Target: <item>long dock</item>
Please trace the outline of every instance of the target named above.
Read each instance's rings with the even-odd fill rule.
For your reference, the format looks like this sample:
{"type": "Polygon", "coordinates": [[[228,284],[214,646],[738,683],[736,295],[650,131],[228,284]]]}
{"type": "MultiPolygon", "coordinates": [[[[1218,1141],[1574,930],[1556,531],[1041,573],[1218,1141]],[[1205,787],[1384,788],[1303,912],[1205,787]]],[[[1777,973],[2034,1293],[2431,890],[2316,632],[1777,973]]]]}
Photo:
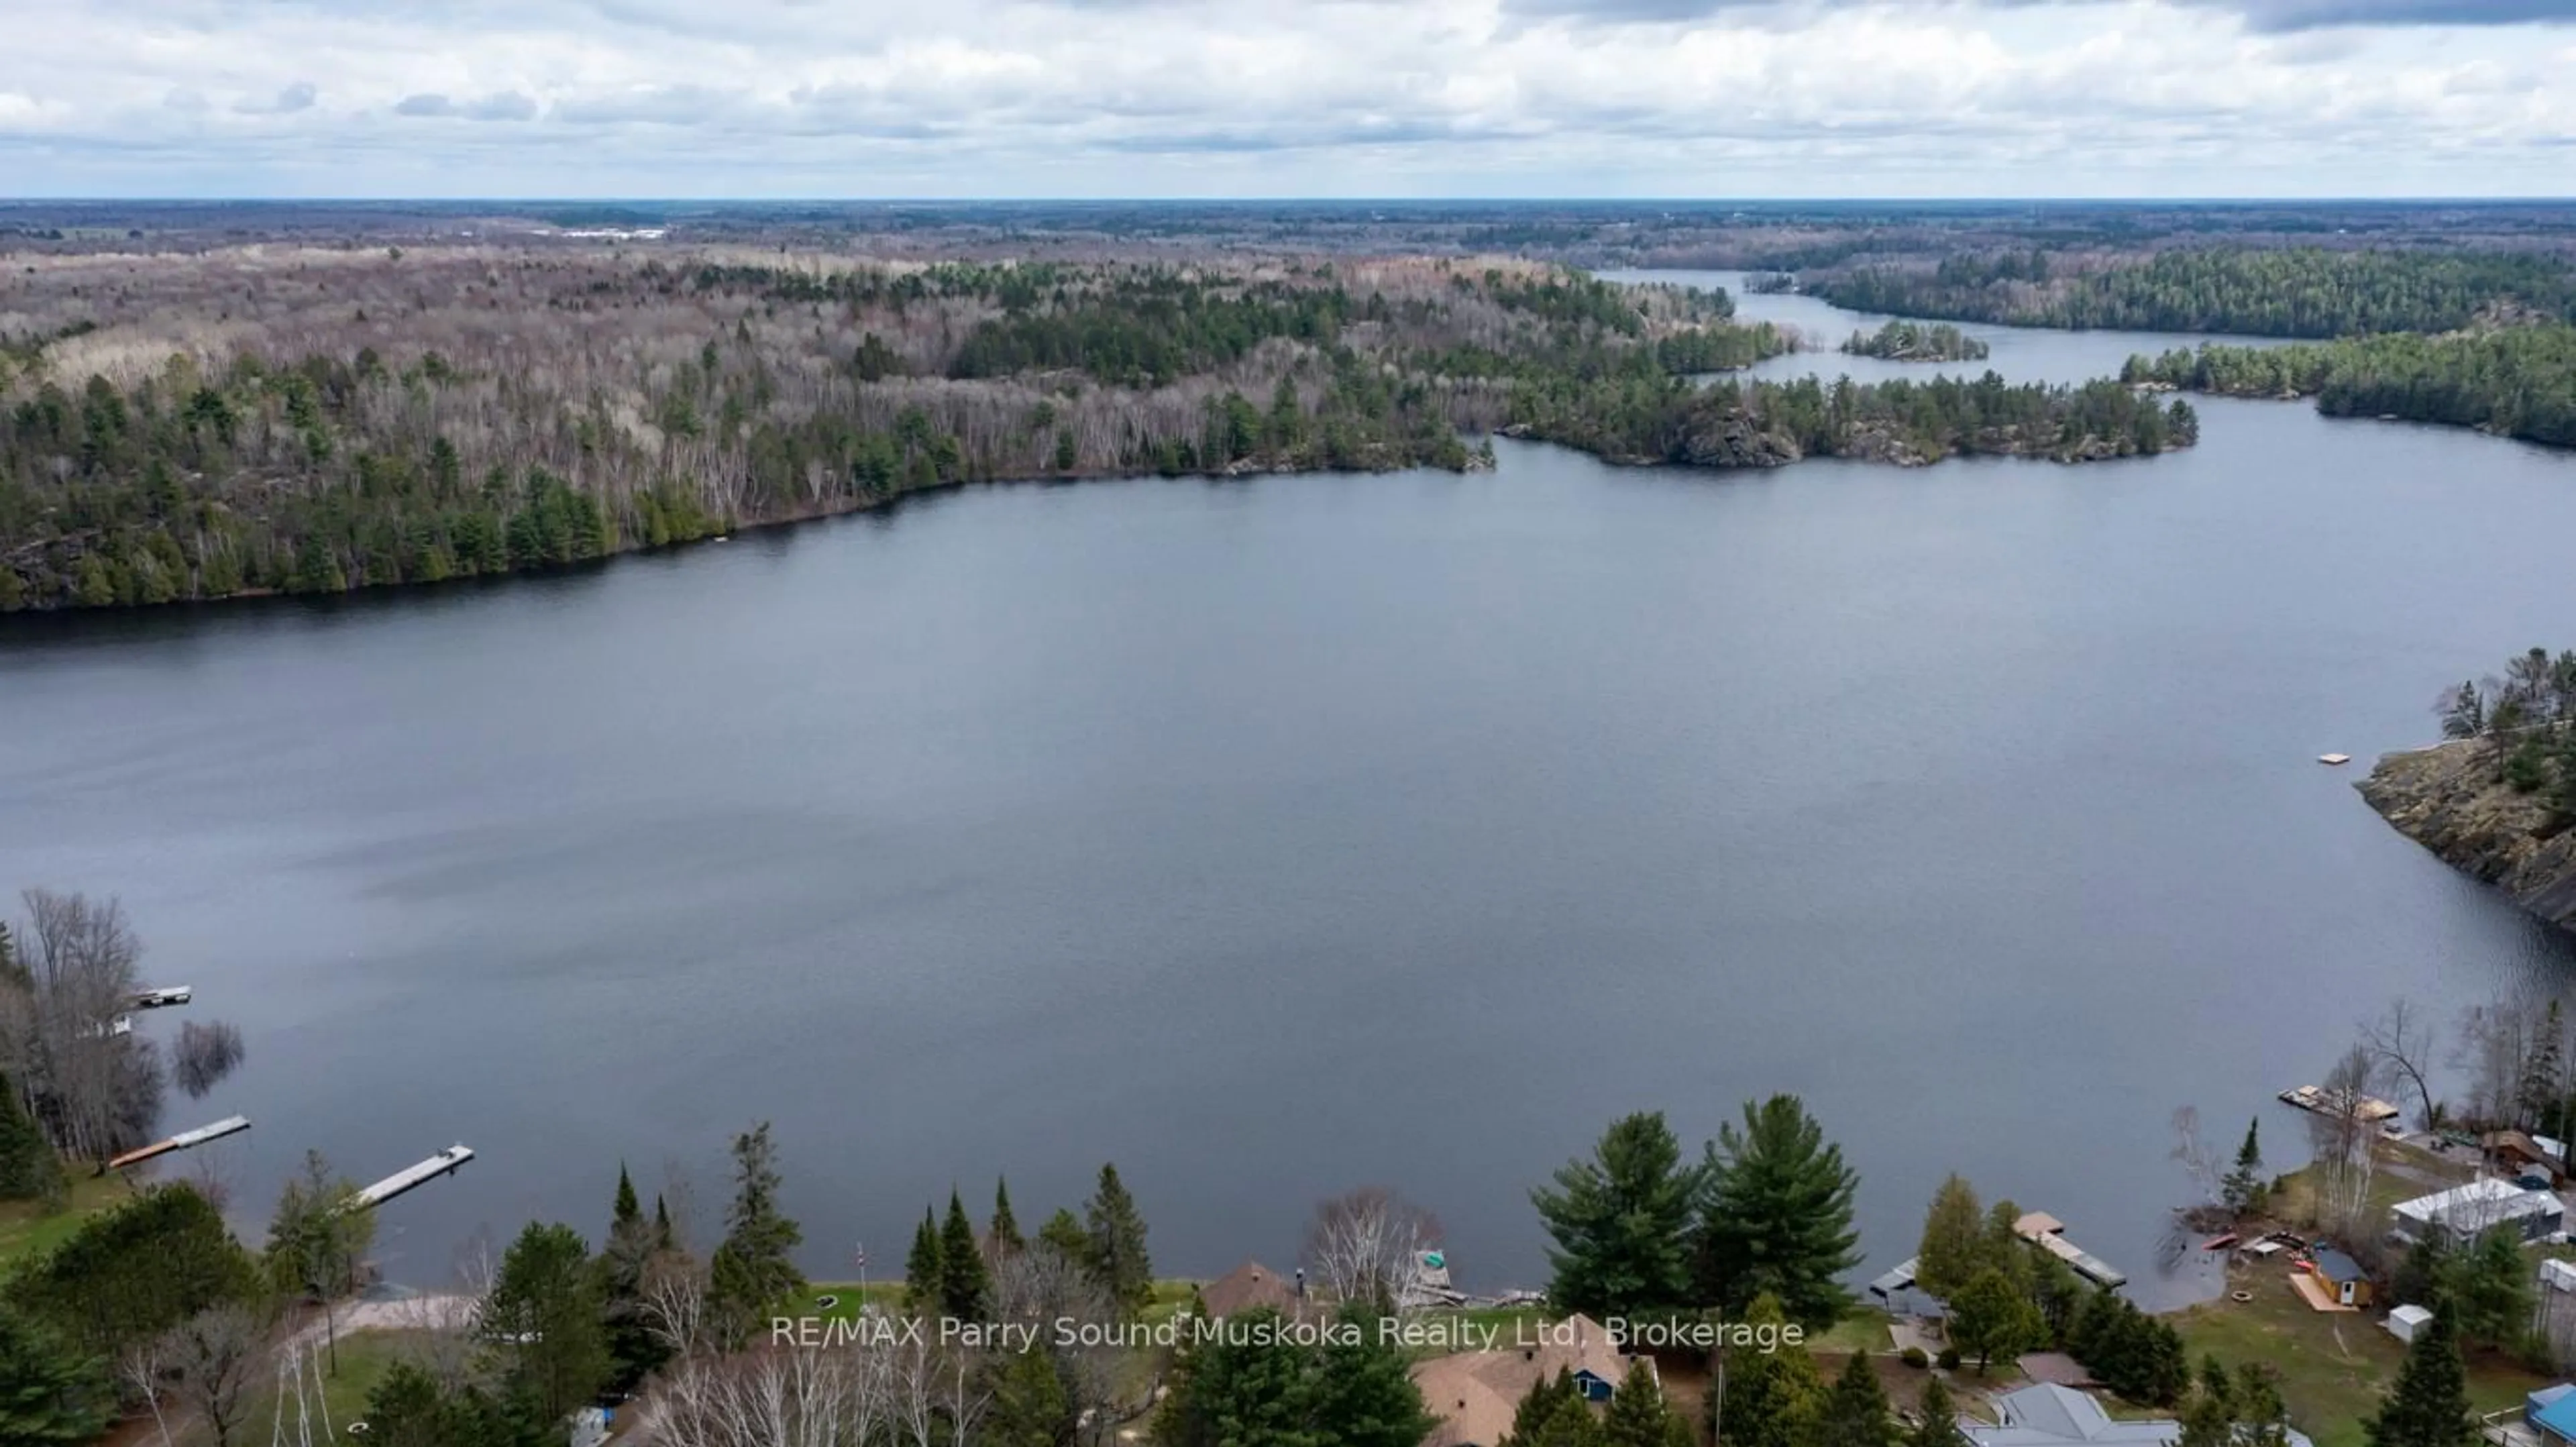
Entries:
{"type": "Polygon", "coordinates": [[[2364,1123],[2377,1124],[2401,1115],[2398,1107],[2378,1098],[2365,1095],[2347,1105],[2339,1092],[2330,1092],[2313,1085],[2302,1085],[2279,1093],[2278,1098],[2286,1104],[2318,1114],[2352,1114],[2364,1123]]]}
{"type": "Polygon", "coordinates": [[[121,1169],[249,1129],[251,1124],[247,1117],[235,1115],[202,1127],[180,1133],[110,1159],[107,1164],[110,1169],[121,1169]]]}
{"type": "Polygon", "coordinates": [[[2030,1212],[2017,1219],[2013,1228],[2015,1233],[2063,1262],[2079,1275],[2106,1289],[2114,1289],[2124,1284],[2127,1279],[2124,1273],[2077,1247],[2065,1237],[2063,1223],[2043,1212],[2030,1212]]]}
{"type": "Polygon", "coordinates": [[[460,1143],[437,1153],[427,1159],[364,1188],[349,1199],[344,1209],[354,1210],[370,1209],[444,1175],[451,1174],[474,1156],[474,1152],[460,1143]]]}
{"type": "Polygon", "coordinates": [[[142,988],[131,997],[134,1008],[145,1009],[169,1007],[187,1004],[191,1001],[193,994],[192,987],[180,986],[142,988]]]}

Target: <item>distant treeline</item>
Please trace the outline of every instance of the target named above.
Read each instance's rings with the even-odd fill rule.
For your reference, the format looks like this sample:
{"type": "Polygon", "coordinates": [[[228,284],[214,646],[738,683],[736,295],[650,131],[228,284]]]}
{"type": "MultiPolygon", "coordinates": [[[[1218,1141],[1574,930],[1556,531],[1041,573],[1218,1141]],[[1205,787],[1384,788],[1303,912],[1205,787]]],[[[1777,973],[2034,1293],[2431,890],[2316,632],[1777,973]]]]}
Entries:
{"type": "Polygon", "coordinates": [[[2555,324],[2495,328],[2433,336],[2404,334],[2265,348],[2209,346],[2130,358],[2122,378],[2233,396],[2314,396],[2320,411],[2337,416],[2383,416],[2471,427],[2560,447],[2576,447],[2576,326],[2555,324]]]}
{"type": "Polygon", "coordinates": [[[2080,269],[2040,249],[1948,257],[1931,270],[1870,267],[1809,279],[1808,290],[1851,309],[2042,327],[2193,331],[2308,338],[2462,328],[2483,315],[2529,313],[2576,320],[2576,273],[2563,258],[2526,253],[2213,248],[2164,251],[2146,260],[2080,269]]]}
{"type": "Polygon", "coordinates": [[[1899,319],[1889,321],[1875,333],[1855,332],[1839,349],[1845,353],[1889,360],[1942,362],[1986,359],[1991,351],[1987,343],[1964,334],[1955,326],[1944,323],[1928,324],[1899,319]]]}

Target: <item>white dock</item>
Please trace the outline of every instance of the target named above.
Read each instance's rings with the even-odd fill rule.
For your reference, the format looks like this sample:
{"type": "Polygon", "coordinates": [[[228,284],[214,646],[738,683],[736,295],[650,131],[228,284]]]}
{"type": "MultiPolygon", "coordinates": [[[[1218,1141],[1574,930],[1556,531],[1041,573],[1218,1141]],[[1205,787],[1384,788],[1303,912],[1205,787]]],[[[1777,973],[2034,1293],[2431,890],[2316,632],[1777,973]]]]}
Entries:
{"type": "Polygon", "coordinates": [[[107,1164],[110,1169],[121,1169],[246,1130],[252,1125],[247,1117],[235,1115],[202,1127],[179,1133],[163,1140],[110,1159],[107,1164]]]}
{"type": "Polygon", "coordinates": [[[147,1009],[170,1007],[187,1004],[192,1000],[192,987],[182,985],[173,987],[151,987],[137,990],[131,999],[134,1008],[147,1009]]]}
{"type": "Polygon", "coordinates": [[[474,1152],[460,1143],[444,1150],[419,1163],[362,1189],[349,1199],[346,1209],[356,1210],[372,1208],[441,1176],[450,1174],[474,1157],[474,1152]]]}

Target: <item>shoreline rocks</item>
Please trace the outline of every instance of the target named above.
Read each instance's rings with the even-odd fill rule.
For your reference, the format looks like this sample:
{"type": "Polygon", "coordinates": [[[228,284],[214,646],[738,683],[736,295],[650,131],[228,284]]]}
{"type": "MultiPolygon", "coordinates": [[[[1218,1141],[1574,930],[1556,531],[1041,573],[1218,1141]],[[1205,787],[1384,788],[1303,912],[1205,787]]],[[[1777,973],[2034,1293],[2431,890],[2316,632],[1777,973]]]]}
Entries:
{"type": "Polygon", "coordinates": [[[2485,740],[2467,740],[2383,756],[2355,789],[2390,825],[2459,870],[2502,889],[2522,907],[2558,927],[2576,930],[2576,829],[2552,827],[2549,808],[2538,794],[2517,793],[2499,779],[2494,744],[2485,740]]]}

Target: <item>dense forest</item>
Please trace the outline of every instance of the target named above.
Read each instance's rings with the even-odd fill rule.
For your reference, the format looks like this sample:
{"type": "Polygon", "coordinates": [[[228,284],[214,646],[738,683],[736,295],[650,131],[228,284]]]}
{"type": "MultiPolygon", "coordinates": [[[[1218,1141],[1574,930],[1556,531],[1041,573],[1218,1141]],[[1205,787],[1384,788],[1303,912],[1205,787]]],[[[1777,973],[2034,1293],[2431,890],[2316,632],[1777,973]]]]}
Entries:
{"type": "Polygon", "coordinates": [[[1893,318],[1875,333],[1855,332],[1840,348],[1844,353],[1889,360],[1942,362],[1986,359],[1990,353],[1989,345],[1948,324],[1927,324],[1893,318]]]}
{"type": "Polygon", "coordinates": [[[1827,384],[1811,377],[1788,382],[1726,380],[1701,388],[1633,368],[1625,374],[1524,384],[1513,396],[1511,432],[1583,448],[1621,462],[1733,467],[1779,465],[1815,455],[1920,465],[1958,454],[2003,454],[2075,461],[2158,453],[2196,443],[2199,421],[2186,402],[2164,403],[2108,379],[2073,387],[2007,383],[1991,370],[1973,381],[1942,376],[1923,382],[1855,383],[1846,376],[1827,384]]]}
{"type": "Polygon", "coordinates": [[[2016,450],[2071,458],[2157,449],[2188,437],[2114,388],[2081,396],[1950,382],[1804,405],[1785,389],[1693,391],[1683,377],[1744,366],[1795,344],[1772,326],[1737,326],[1722,291],[1608,284],[1558,267],[1506,261],[891,263],[772,251],[392,247],[216,251],[190,257],[51,256],[0,277],[0,609],[133,605],[271,592],[321,593],[568,565],[755,525],[870,507],[919,489],[992,479],[1480,465],[1476,435],[1510,425],[1623,456],[1668,455],[1667,431],[1707,431],[1713,409],[1738,408],[1775,451],[1915,459],[1964,450],[2016,450]]]}
{"type": "Polygon", "coordinates": [[[2036,249],[1950,256],[1931,268],[1869,267],[1808,279],[1807,289],[1841,306],[1861,310],[2046,327],[2194,331],[2305,338],[2457,329],[2483,317],[2534,314],[2576,321],[2576,269],[2561,257],[2515,252],[2263,250],[2220,248],[2164,251],[2142,261],[2058,256],[2036,249]]]}
{"type": "Polygon", "coordinates": [[[2576,448],[2576,326],[2551,324],[2480,329],[2435,336],[2403,334],[2264,348],[2211,346],[2130,359],[2122,378],[2233,396],[2312,396],[2327,415],[2388,417],[2473,427],[2548,445],[2576,448]]]}

